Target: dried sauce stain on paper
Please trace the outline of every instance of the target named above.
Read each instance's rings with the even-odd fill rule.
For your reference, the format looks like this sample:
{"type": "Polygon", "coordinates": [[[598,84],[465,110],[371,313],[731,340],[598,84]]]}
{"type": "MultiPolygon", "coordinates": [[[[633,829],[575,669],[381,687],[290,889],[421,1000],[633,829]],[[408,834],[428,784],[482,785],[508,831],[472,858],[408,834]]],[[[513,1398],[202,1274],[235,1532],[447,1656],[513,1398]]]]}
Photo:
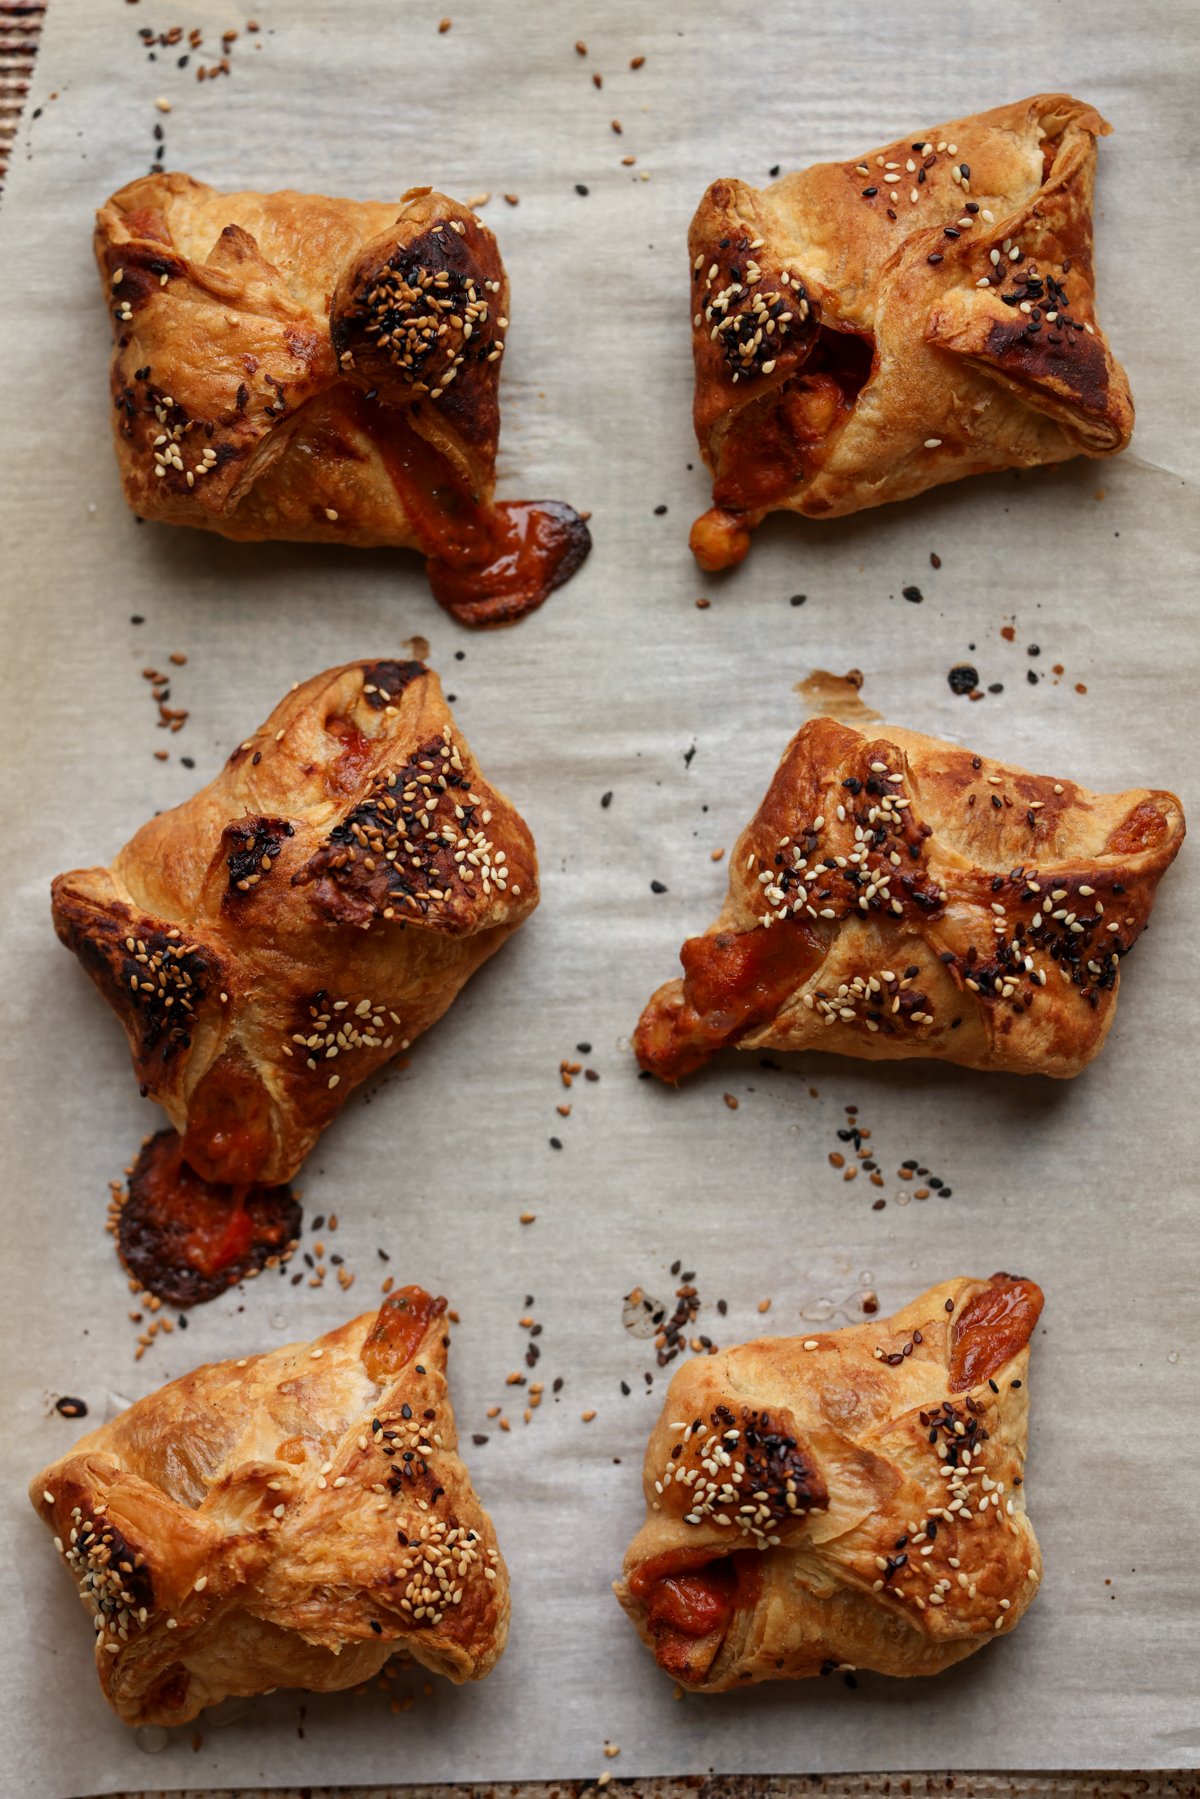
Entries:
{"type": "Polygon", "coordinates": [[[864,678],[860,670],[851,668],[845,675],[840,676],[822,669],[815,669],[793,688],[805,702],[807,716],[827,715],[848,726],[879,722],[883,715],[866,704],[860,696],[864,678]]]}

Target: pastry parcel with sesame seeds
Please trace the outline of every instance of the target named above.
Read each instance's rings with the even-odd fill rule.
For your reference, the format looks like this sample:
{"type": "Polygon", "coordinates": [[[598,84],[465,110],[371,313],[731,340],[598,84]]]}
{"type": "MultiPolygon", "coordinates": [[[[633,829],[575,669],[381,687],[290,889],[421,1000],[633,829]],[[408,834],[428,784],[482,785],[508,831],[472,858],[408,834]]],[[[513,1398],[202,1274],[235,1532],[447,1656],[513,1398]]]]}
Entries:
{"type": "Polygon", "coordinates": [[[674,1083],[722,1049],[822,1050],[874,1060],[929,1056],[980,1069],[1072,1077],[1098,1053],[1113,1022],[1123,961],[1148,923],[1159,883],[1182,844],[1185,827],[1180,801],[1168,791],[1139,789],[1109,795],[976,755],[951,744],[893,727],[858,729],[823,716],[807,722],[789,744],[763,802],[730,856],[727,898],[715,925],[680,950],[684,975],[659,988],[643,1011],[633,1043],[642,1067],[674,1083]]]}
{"type": "Polygon", "coordinates": [[[184,1275],[172,1298],[207,1298],[239,1276],[258,1233],[247,1193],[287,1181],[360,1083],[406,1049],[446,1011],[464,984],[534,909],[539,897],[533,836],[511,803],[486,781],[446,707],[437,676],[420,661],[367,660],[320,673],[285,696],[261,729],[239,744],[216,779],[186,803],[150,819],[108,866],[59,875],[51,889],[54,926],[121,1019],[139,1082],[165,1109],[175,1132],[153,1139],[137,1165],[119,1225],[125,1259],[145,1280],[157,1253],[184,1275]]]}
{"type": "Polygon", "coordinates": [[[504,1650],[509,1618],[508,1578],[492,1526],[460,1457],[447,1382],[446,1302],[412,1285],[392,1293],[380,1307],[311,1342],[198,1368],[136,1402],[36,1477],[29,1492],[93,1622],[97,1671],[105,1697],[129,1725],[184,1723],[228,1695],[250,1695],[285,1686],[328,1692],[361,1684],[399,1652],[458,1683],[487,1676],[504,1650]]]}
{"type": "Polygon", "coordinates": [[[762,191],[736,180],[717,180],[702,200],[690,230],[696,433],[713,478],[713,507],[692,527],[692,550],[705,570],[731,566],[747,555],[751,529],[776,509],[821,518],[856,512],[973,474],[1113,454],[1127,446],[1134,422],[1129,386],[1098,325],[1095,298],[1092,221],[1096,139],[1111,129],[1092,107],[1053,93],[954,121],[857,157],[786,175],[762,191]]]}
{"type": "Polygon", "coordinates": [[[1042,1291],[1030,1280],[997,1273],[988,1280],[957,1278],[932,1288],[892,1317],[806,1337],[758,1340],[687,1364],[674,1378],[647,1450],[643,1480],[648,1517],[626,1554],[617,1596],[664,1670],[690,1690],[716,1692],[759,1681],[861,1669],[902,1676],[938,1673],[1016,1625],[1038,1590],[1042,1557],[1025,1509],[1029,1342],[1043,1306],[1042,1291]]]}
{"type": "Polygon", "coordinates": [[[470,209],[428,188],[412,188],[398,203],[349,201],[294,193],[222,193],[183,174],[158,172],[114,193],[98,213],[95,246],[114,334],[111,379],[115,444],[127,501],[139,517],[212,530],[226,537],[413,548],[424,554],[435,597],[468,625],[506,623],[537,606],[575,571],[591,548],[586,523],[560,503],[494,502],[499,376],[508,323],[508,282],[495,238],[470,209]]]}

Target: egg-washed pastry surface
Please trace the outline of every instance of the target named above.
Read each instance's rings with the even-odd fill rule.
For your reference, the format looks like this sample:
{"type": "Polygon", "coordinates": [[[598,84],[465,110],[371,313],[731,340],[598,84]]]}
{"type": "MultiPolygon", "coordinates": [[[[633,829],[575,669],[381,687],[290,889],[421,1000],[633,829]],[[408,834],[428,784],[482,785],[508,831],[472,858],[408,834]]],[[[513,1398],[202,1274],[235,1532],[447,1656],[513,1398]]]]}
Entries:
{"type": "Polygon", "coordinates": [[[222,193],[182,173],[155,173],[115,193],[98,212],[95,247],[114,333],[111,379],[115,444],[127,501],[140,517],[213,530],[227,537],[406,547],[423,552],[436,598],[469,625],[507,622],[536,606],[579,567],[591,545],[586,523],[560,503],[494,502],[499,376],[508,323],[508,284],[495,237],[469,209],[428,188],[413,188],[398,202],[351,201],[285,191],[222,193]]]}
{"type": "Polygon", "coordinates": [[[399,1652],[456,1682],[485,1677],[504,1651],[509,1615],[508,1582],[492,1524],[461,1461],[446,1377],[446,1301],[407,1286],[368,1313],[311,1342],[200,1368],[138,1401],[37,1476],[29,1491],[93,1621],[97,1670],[106,1699],[129,1724],[179,1724],[229,1695],[251,1695],[286,1685],[326,1692],[361,1684],[399,1652]]]}
{"type": "Polygon", "coordinates": [[[1099,795],[1068,780],[1037,775],[901,728],[856,729],[824,716],[807,722],[791,741],[761,805],[730,855],[728,896],[715,924],[681,948],[684,975],[661,986],[644,1009],[633,1042],[642,1067],[673,1083],[724,1048],[828,1051],[872,1059],[932,1057],[990,1070],[1072,1077],[1100,1050],[1114,1018],[1122,962],[1147,924],[1160,880],[1181,847],[1185,826],[1179,799],[1162,789],[1099,795]]]}
{"type": "Polygon", "coordinates": [[[1042,1559],[1025,1507],[1029,1341],[1042,1309],[1042,1291],[1030,1280],[998,1274],[987,1280],[957,1278],[932,1288],[891,1317],[808,1337],[764,1339],[691,1361],[675,1375],[648,1446],[642,1477],[648,1516],[627,1552],[616,1595],[665,1671],[690,1690],[714,1692],[769,1679],[800,1678],[852,1667],[900,1676],[936,1673],[1015,1627],[1037,1591],[1042,1559]]]}
{"type": "MultiPolygon", "coordinates": [[[[156,1220],[207,1205],[206,1184],[268,1188],[288,1180],[357,1086],[408,1047],[446,1011],[465,982],[535,908],[539,897],[533,836],[516,810],[485,778],[451,716],[436,675],[420,661],[366,661],[326,671],[288,693],[259,730],[239,744],[216,779],[187,802],[148,821],[107,868],[80,869],[54,880],[54,926],[118,1015],[128,1035],[137,1081],[164,1107],[179,1137],[156,1138],[140,1160],[121,1221],[127,1260],[149,1209],[156,1220]]],[[[178,1242],[168,1259],[191,1263],[196,1283],[224,1286],[243,1262],[253,1220],[244,1207],[221,1206],[190,1247],[178,1242]]]]}
{"type": "Polygon", "coordinates": [[[737,180],[717,180],[704,196],[690,229],[696,433],[713,481],[713,508],[692,527],[693,552],[707,570],[730,566],[747,554],[752,527],[774,509],[826,518],[901,499],[966,475],[1115,453],[1129,443],[1134,415],[1128,384],[1098,325],[1093,268],[1093,194],[1097,138],[1111,129],[1095,110],[1066,95],[1050,93],[922,131],[865,155],[788,174],[761,191],[737,180]]]}

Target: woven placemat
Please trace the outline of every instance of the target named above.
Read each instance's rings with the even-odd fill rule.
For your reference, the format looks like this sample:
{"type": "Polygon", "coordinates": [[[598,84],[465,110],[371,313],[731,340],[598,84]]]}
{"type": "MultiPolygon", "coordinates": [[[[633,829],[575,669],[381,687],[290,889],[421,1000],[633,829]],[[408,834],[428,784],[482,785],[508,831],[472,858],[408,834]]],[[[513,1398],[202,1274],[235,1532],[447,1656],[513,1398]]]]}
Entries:
{"type": "MultiPolygon", "coordinates": [[[[953,1799],[1200,1799],[1200,1784],[1192,1773],[1039,1773],[972,1774],[940,1773],[924,1775],[879,1774],[621,1781],[615,1774],[608,1787],[632,1799],[867,1799],[923,1799],[952,1794],[953,1799]]],[[[389,1799],[403,1792],[404,1799],[578,1799],[597,1792],[597,1782],[580,1782],[344,1788],[312,1787],[258,1790],[224,1788],[206,1793],[155,1792],[140,1799],[332,1799],[352,1791],[358,1799],[389,1799]]],[[[0,0],[0,193],[13,155],[46,9],[46,0],[0,0]]]]}
{"type": "Polygon", "coordinates": [[[40,35],[45,9],[44,0],[0,0],[0,188],[6,176],[22,112],[28,92],[29,81],[40,35]]]}
{"type": "MultiPolygon", "coordinates": [[[[1197,1799],[1200,1786],[1190,1773],[1071,1774],[1061,1773],[956,1774],[940,1773],[899,1775],[880,1774],[770,1777],[750,1776],[619,1781],[615,1776],[604,1792],[620,1799],[947,1799],[1078,1799],[1197,1799]]],[[[264,1792],[227,1789],[201,1795],[170,1792],[142,1795],[139,1799],[346,1799],[351,1790],[357,1799],[517,1799],[597,1799],[597,1782],[425,1785],[358,1788],[295,1787],[264,1792]]]]}

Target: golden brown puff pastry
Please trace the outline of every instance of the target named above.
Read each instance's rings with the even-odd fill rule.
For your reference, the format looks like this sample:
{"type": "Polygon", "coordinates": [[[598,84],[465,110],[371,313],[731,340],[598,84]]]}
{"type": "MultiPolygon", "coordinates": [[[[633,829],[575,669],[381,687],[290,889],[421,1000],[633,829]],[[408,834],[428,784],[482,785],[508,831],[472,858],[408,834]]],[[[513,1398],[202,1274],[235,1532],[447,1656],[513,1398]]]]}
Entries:
{"type": "Polygon", "coordinates": [[[115,336],[111,374],[116,448],[127,500],[140,517],[205,528],[238,540],[277,539],[416,548],[426,555],[435,596],[467,624],[504,622],[536,606],[575,571],[591,547],[587,527],[569,507],[494,502],[500,360],[508,321],[508,285],[494,236],[469,209],[427,188],[412,188],[397,205],[298,194],[222,193],[181,173],[142,177],[113,195],[98,212],[95,248],[115,336]]]}
{"type": "Polygon", "coordinates": [[[762,191],[734,179],[715,182],[703,199],[690,228],[696,433],[714,480],[714,507],[692,527],[692,549],[705,569],[738,563],[748,551],[750,528],[775,509],[826,518],[905,498],[964,475],[1115,453],[1129,442],[1134,415],[1128,385],[1097,324],[1092,261],[1092,211],[1096,137],[1111,129],[1093,109],[1065,95],[1043,95],[944,125],[847,161],[787,175],[762,191]]]}
{"type": "Polygon", "coordinates": [[[804,1338],[764,1339],[692,1361],[675,1375],[647,1450],[643,1481],[648,1517],[627,1552],[616,1595],[665,1670],[690,1689],[712,1692],[760,1680],[805,1677],[847,1666],[896,1675],[935,1674],[1016,1625],[1038,1588],[1042,1558],[1025,1510],[1023,1472],[1027,1441],[1029,1340],[1043,1305],[1035,1283],[999,1274],[986,1281],[958,1278],[934,1287],[890,1318],[804,1338]]]}
{"type": "Polygon", "coordinates": [[[313,677],[284,697],[261,729],[238,745],[218,777],[189,801],[146,822],[110,866],[60,875],[53,884],[54,925],[122,1020],[142,1087],[163,1105],[182,1140],[185,1160],[204,1180],[237,1185],[279,1182],[291,1176],[357,1085],[408,1046],[444,1013],[466,981],[538,904],[537,862],[531,833],[510,802],[486,781],[446,707],[437,676],[420,661],[358,661],[313,677]]]}
{"type": "Polygon", "coordinates": [[[1179,850],[1185,830],[1180,801],[1168,791],[1139,789],[1109,796],[992,760],[903,729],[880,726],[875,736],[823,716],[807,722],[789,744],[761,806],[733,849],[725,907],[705,936],[688,940],[681,951],[684,975],[657,990],[642,1014],[634,1044],[643,1067],[674,1082],[723,1048],[798,1050],[816,1048],[871,1059],[934,1057],[984,1069],[1073,1077],[1099,1051],[1113,1019],[1122,960],[1147,924],[1159,881],[1179,850]]]}
{"type": "Polygon", "coordinates": [[[94,1622],[96,1664],[103,1692],[127,1723],[183,1723],[228,1695],[250,1695],[285,1685],[320,1691],[340,1690],[369,1678],[397,1651],[458,1682],[487,1676],[504,1650],[509,1618],[508,1579],[492,1526],[460,1457],[446,1378],[446,1302],[408,1286],[380,1306],[314,1341],[232,1361],[205,1365],[149,1395],[82,1440],[31,1483],[30,1499],[50,1529],[94,1622]]]}

